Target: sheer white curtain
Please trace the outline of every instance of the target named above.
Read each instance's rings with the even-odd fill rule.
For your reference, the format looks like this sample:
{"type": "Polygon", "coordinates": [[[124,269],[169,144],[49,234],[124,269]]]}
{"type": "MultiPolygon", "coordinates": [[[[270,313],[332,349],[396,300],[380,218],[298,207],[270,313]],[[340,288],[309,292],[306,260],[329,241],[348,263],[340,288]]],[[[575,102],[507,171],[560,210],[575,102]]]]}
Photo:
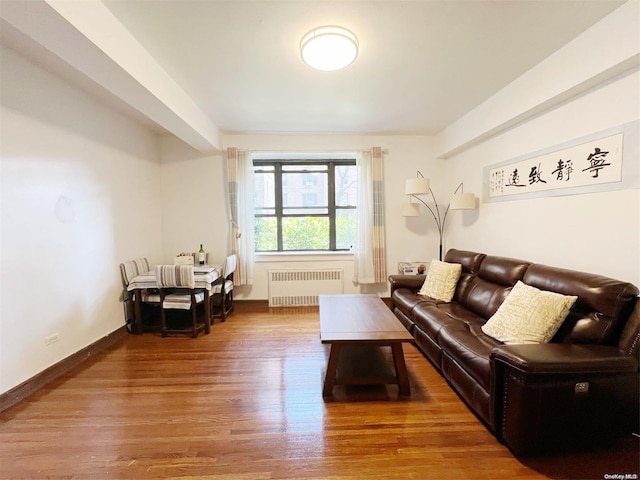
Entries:
{"type": "Polygon", "coordinates": [[[382,153],[381,147],[375,147],[370,151],[358,152],[356,159],[356,167],[358,176],[357,239],[354,248],[354,276],[353,281],[358,284],[386,283],[386,258],[384,240],[385,235],[384,226],[383,176],[382,153]]]}
{"type": "Polygon", "coordinates": [[[234,285],[252,285],[254,268],[254,199],[253,194],[254,186],[252,157],[250,153],[241,151],[234,147],[229,147],[227,151],[227,170],[228,200],[230,224],[230,235],[231,253],[237,254],[237,266],[234,278],[234,285]]]}

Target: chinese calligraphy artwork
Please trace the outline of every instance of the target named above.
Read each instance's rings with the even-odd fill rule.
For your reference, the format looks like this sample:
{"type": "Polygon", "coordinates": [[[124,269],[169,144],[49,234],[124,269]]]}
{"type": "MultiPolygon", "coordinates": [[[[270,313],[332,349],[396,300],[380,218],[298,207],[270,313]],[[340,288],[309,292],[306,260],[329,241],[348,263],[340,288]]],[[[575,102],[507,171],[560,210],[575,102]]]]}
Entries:
{"type": "Polygon", "coordinates": [[[622,181],[622,172],[623,132],[585,143],[535,157],[499,166],[489,170],[488,189],[489,198],[506,196],[525,193],[602,184],[622,181]]]}

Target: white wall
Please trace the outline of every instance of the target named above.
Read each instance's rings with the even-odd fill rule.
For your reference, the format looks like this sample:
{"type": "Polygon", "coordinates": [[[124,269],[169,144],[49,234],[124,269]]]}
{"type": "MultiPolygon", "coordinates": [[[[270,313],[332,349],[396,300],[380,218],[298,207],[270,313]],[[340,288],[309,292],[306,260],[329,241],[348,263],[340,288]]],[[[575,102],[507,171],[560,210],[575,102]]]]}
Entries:
{"type": "Polygon", "coordinates": [[[163,261],[172,264],[174,256],[182,252],[196,252],[200,245],[216,259],[222,261],[229,250],[226,187],[224,177],[224,164],[222,155],[204,156],[175,137],[162,137],[161,142],[161,175],[162,197],[163,235],[164,244],[163,261]]]}
{"type": "Polygon", "coordinates": [[[0,147],[1,203],[0,392],[5,392],[50,366],[124,325],[119,263],[141,256],[147,256],[151,262],[158,262],[162,255],[160,192],[160,170],[156,137],[143,128],[121,116],[10,50],[3,47],[0,53],[2,74],[0,147]],[[45,346],[44,337],[59,333],[59,342],[45,346]]]}
{"type": "MultiPolygon", "coordinates": [[[[436,154],[448,156],[447,176],[462,181],[481,197],[483,167],[527,155],[640,119],[640,24],[638,20],[640,2],[629,1],[447,128],[434,139],[436,154]]],[[[630,178],[631,188],[606,192],[483,203],[477,212],[455,212],[449,227],[448,246],[473,250],[606,275],[640,285],[640,192],[637,179],[630,178]]],[[[622,162],[635,164],[629,170],[638,172],[637,154],[625,156],[622,162]]],[[[634,141],[632,136],[625,136],[625,142],[634,141]]],[[[639,145],[629,150],[637,152],[639,145]]]]}
{"type": "Polygon", "coordinates": [[[637,66],[640,60],[640,1],[629,0],[611,13],[519,77],[488,99],[450,125],[435,137],[436,153],[439,158],[448,158],[483,139],[487,139],[576,97],[637,66]]]}
{"type": "MultiPolygon", "coordinates": [[[[606,275],[640,285],[640,189],[630,189],[599,193],[488,203],[481,204],[475,224],[466,224],[464,216],[453,215],[447,244],[457,247],[606,275]]],[[[592,90],[493,138],[448,160],[448,175],[460,180],[481,195],[483,167],[549,147],[639,119],[640,91],[640,76],[637,70],[592,90]]],[[[624,158],[623,162],[639,162],[639,158],[624,158]]]]}
{"type": "MultiPolygon", "coordinates": [[[[433,159],[430,137],[410,136],[301,135],[224,135],[223,145],[253,151],[307,152],[312,151],[351,151],[380,146],[387,150],[384,158],[387,265],[388,273],[395,273],[398,261],[427,260],[437,256],[438,240],[434,224],[425,217],[406,219],[400,216],[402,202],[406,201],[404,190],[404,179],[415,176],[417,168],[432,178],[435,186],[441,183],[445,162],[433,159]]],[[[196,249],[201,242],[216,258],[223,259],[229,248],[224,176],[224,156],[204,157],[174,140],[166,139],[163,144],[162,182],[163,186],[163,213],[165,248],[164,256],[167,261],[179,251],[196,249]]],[[[350,255],[326,255],[297,258],[290,256],[262,256],[257,259],[253,287],[239,287],[235,293],[240,299],[267,299],[267,273],[268,269],[284,269],[327,267],[345,268],[345,288],[347,292],[371,292],[387,294],[387,285],[372,287],[357,287],[352,284],[353,264],[350,255]]]]}

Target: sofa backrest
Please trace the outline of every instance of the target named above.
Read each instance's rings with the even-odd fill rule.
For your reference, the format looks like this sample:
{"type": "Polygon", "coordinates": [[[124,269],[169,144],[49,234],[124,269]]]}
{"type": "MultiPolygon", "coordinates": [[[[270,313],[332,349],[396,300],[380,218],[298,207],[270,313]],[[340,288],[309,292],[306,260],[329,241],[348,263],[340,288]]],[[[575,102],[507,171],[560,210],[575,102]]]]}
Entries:
{"type": "Polygon", "coordinates": [[[638,289],[632,284],[593,274],[534,264],[528,268],[523,280],[527,284],[540,289],[579,297],[552,341],[558,343],[589,343],[614,345],[618,343],[623,328],[635,304],[638,289]]]}
{"type": "Polygon", "coordinates": [[[486,255],[468,251],[448,250],[444,261],[462,264],[462,274],[453,300],[486,320],[490,318],[502,303],[518,280],[540,289],[578,297],[567,318],[552,340],[557,343],[582,343],[616,345],[628,338],[628,342],[637,342],[633,348],[637,348],[638,339],[633,332],[625,331],[626,337],[621,337],[623,329],[636,303],[638,289],[632,284],[593,274],[535,264],[521,260],[486,255]]]}
{"type": "MultiPolygon", "coordinates": [[[[446,254],[445,261],[457,263],[462,257],[469,263],[468,259],[475,258],[479,259],[479,264],[475,265],[474,272],[459,281],[454,299],[463,306],[486,320],[492,316],[511,290],[517,281],[522,279],[529,263],[509,258],[482,255],[480,258],[477,253],[456,251],[455,255],[446,254]]],[[[463,273],[465,268],[463,263],[463,273]]]]}
{"type": "Polygon", "coordinates": [[[446,253],[444,261],[451,263],[458,263],[462,265],[462,274],[468,274],[475,275],[477,272],[481,262],[487,256],[484,254],[454,249],[451,249],[446,253]]]}
{"type": "Polygon", "coordinates": [[[484,254],[454,249],[450,249],[446,254],[444,260],[449,263],[457,263],[462,265],[462,269],[460,278],[458,281],[456,291],[454,295],[454,301],[463,304],[468,292],[470,283],[475,279],[481,262],[487,256],[484,254]]]}

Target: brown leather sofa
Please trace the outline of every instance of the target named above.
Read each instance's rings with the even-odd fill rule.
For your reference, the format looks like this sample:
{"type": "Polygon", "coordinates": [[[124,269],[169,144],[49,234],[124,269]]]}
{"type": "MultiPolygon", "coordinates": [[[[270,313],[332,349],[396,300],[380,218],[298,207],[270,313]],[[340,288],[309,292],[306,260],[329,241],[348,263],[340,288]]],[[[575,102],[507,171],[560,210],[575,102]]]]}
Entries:
{"type": "Polygon", "coordinates": [[[424,282],[425,276],[390,275],[392,307],[395,314],[413,335],[417,346],[440,372],[458,394],[491,431],[517,455],[530,455],[553,451],[569,446],[585,446],[638,430],[639,389],[640,313],[639,291],[634,285],[601,276],[466,251],[448,250],[444,261],[462,264],[462,272],[452,301],[446,303],[416,294],[424,282]],[[484,334],[481,327],[495,312],[518,280],[540,289],[579,297],[550,343],[543,344],[506,345],[484,334]]]}

